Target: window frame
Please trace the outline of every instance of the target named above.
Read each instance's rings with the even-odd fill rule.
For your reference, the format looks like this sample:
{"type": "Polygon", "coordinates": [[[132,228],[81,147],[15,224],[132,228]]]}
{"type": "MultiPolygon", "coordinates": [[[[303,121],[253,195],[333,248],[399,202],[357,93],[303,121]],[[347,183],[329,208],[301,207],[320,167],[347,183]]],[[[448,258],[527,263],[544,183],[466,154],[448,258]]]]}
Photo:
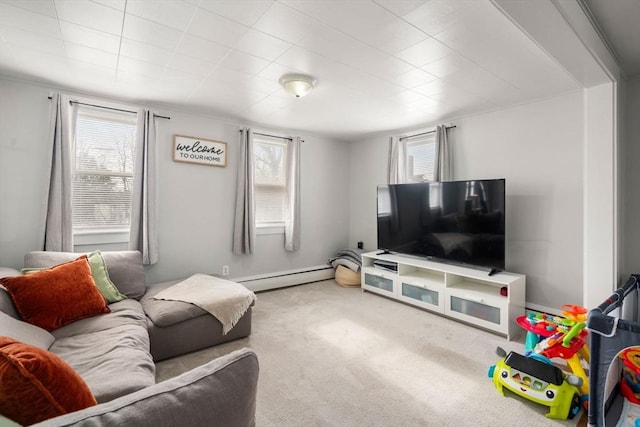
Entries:
{"type": "MultiPolygon", "coordinates": [[[[257,130],[253,132],[253,140],[252,140],[254,155],[254,194],[257,194],[257,190],[259,185],[257,181],[255,150],[257,144],[268,144],[281,145],[284,149],[284,154],[282,158],[282,164],[284,179],[284,183],[281,187],[284,194],[285,198],[288,184],[288,157],[290,154],[288,144],[292,137],[286,136],[278,133],[267,131],[257,130]]],[[[283,216],[281,221],[258,221],[257,206],[256,207],[255,221],[256,235],[285,234],[284,201],[283,202],[282,210],[283,216]]],[[[266,187],[270,184],[261,184],[266,187]]],[[[281,186],[273,185],[276,188],[281,186]]]]}
{"type": "Polygon", "coordinates": [[[405,182],[409,183],[430,182],[435,182],[435,172],[438,153],[437,151],[436,136],[436,131],[430,131],[428,132],[419,133],[403,138],[405,145],[406,143],[405,156],[406,167],[405,172],[405,182]],[[412,146],[431,145],[433,146],[432,150],[433,154],[431,172],[431,177],[424,177],[425,173],[421,175],[425,178],[419,179],[414,179],[416,175],[412,174],[413,170],[412,166],[415,162],[415,158],[413,164],[410,160],[409,148],[412,146]]]}
{"type": "MultiPolygon", "coordinates": [[[[102,105],[78,103],[76,114],[72,155],[72,194],[76,190],[74,181],[77,175],[86,175],[130,178],[133,184],[134,174],[135,149],[137,142],[137,128],[138,124],[137,113],[102,105]],[[77,167],[77,141],[78,119],[81,115],[108,122],[119,122],[133,125],[133,138],[130,155],[132,161],[131,172],[126,172],[114,170],[101,170],[81,169],[77,167]],[[133,119],[125,119],[126,116],[133,116],[133,119]]],[[[74,240],[74,245],[86,245],[109,244],[128,243],[129,239],[131,212],[129,212],[129,225],[104,225],[82,226],[72,225],[74,240]]],[[[74,208],[72,204],[72,219],[75,219],[74,208]]],[[[128,208],[131,209],[132,199],[128,208]]]]}

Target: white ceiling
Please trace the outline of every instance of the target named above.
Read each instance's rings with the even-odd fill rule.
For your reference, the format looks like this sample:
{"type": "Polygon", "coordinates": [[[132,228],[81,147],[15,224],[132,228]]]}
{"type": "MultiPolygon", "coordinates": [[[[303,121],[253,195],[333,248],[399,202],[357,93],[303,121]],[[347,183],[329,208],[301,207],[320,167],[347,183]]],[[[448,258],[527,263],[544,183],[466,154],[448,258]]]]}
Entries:
{"type": "Polygon", "coordinates": [[[161,108],[203,113],[274,128],[296,129],[346,139],[377,131],[418,128],[465,115],[532,101],[578,90],[581,85],[511,22],[490,0],[63,0],[0,0],[0,75],[161,108]],[[292,98],[277,84],[280,76],[289,72],[309,73],[319,80],[316,89],[305,98],[292,98]]]}
{"type": "Polygon", "coordinates": [[[596,24],[603,33],[603,37],[608,41],[610,49],[626,74],[630,77],[640,74],[640,0],[583,0],[595,19],[596,24]]]}

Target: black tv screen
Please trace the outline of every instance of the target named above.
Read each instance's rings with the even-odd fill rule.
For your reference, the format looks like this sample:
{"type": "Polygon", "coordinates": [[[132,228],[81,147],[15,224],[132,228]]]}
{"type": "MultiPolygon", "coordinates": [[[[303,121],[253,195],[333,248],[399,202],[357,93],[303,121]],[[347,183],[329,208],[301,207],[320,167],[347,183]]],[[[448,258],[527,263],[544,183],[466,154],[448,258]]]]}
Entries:
{"type": "Polygon", "coordinates": [[[438,261],[445,261],[495,269],[504,270],[505,264],[505,179],[491,179],[489,180],[478,180],[382,185],[378,187],[377,198],[377,216],[378,248],[392,252],[429,258],[438,261]]]}

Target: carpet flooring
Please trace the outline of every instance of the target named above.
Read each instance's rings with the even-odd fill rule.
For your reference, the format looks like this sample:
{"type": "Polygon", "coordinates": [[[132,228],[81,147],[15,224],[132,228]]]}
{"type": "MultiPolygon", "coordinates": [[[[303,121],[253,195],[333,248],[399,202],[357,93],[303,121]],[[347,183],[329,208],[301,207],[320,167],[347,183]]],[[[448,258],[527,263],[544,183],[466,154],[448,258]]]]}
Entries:
{"type": "Polygon", "coordinates": [[[250,347],[257,353],[260,365],[256,417],[258,427],[306,426],[559,426],[583,425],[583,411],[572,421],[545,419],[546,408],[507,392],[505,396],[500,395],[487,375],[487,369],[499,359],[494,352],[497,346],[522,353],[524,340],[508,341],[503,337],[355,288],[340,288],[333,279],[320,282],[259,293],[253,312],[252,333],[249,337],[157,363],[157,382],[179,374],[219,356],[243,347],[250,347]]]}

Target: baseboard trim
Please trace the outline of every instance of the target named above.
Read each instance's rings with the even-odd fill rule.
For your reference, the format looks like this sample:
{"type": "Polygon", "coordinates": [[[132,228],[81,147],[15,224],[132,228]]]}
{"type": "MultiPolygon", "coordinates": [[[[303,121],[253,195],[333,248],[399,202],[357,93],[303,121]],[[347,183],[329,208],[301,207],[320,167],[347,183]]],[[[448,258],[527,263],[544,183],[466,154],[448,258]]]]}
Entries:
{"type": "MultiPolygon", "coordinates": [[[[335,277],[335,270],[331,265],[327,264],[292,270],[283,271],[251,276],[241,277],[232,279],[236,282],[241,283],[250,290],[255,292],[281,288],[319,281],[331,279],[335,277]]],[[[527,302],[525,307],[526,311],[530,311],[541,312],[559,316],[562,315],[561,309],[549,307],[543,305],[527,302]]]]}
{"type": "Polygon", "coordinates": [[[292,270],[276,272],[259,275],[236,278],[232,279],[236,282],[242,283],[245,287],[254,292],[274,289],[331,279],[335,277],[335,270],[331,265],[327,264],[292,270]]]}
{"type": "Polygon", "coordinates": [[[562,315],[562,310],[559,308],[553,308],[533,303],[526,302],[525,306],[525,310],[528,311],[532,311],[545,313],[560,316],[562,315]]]}

